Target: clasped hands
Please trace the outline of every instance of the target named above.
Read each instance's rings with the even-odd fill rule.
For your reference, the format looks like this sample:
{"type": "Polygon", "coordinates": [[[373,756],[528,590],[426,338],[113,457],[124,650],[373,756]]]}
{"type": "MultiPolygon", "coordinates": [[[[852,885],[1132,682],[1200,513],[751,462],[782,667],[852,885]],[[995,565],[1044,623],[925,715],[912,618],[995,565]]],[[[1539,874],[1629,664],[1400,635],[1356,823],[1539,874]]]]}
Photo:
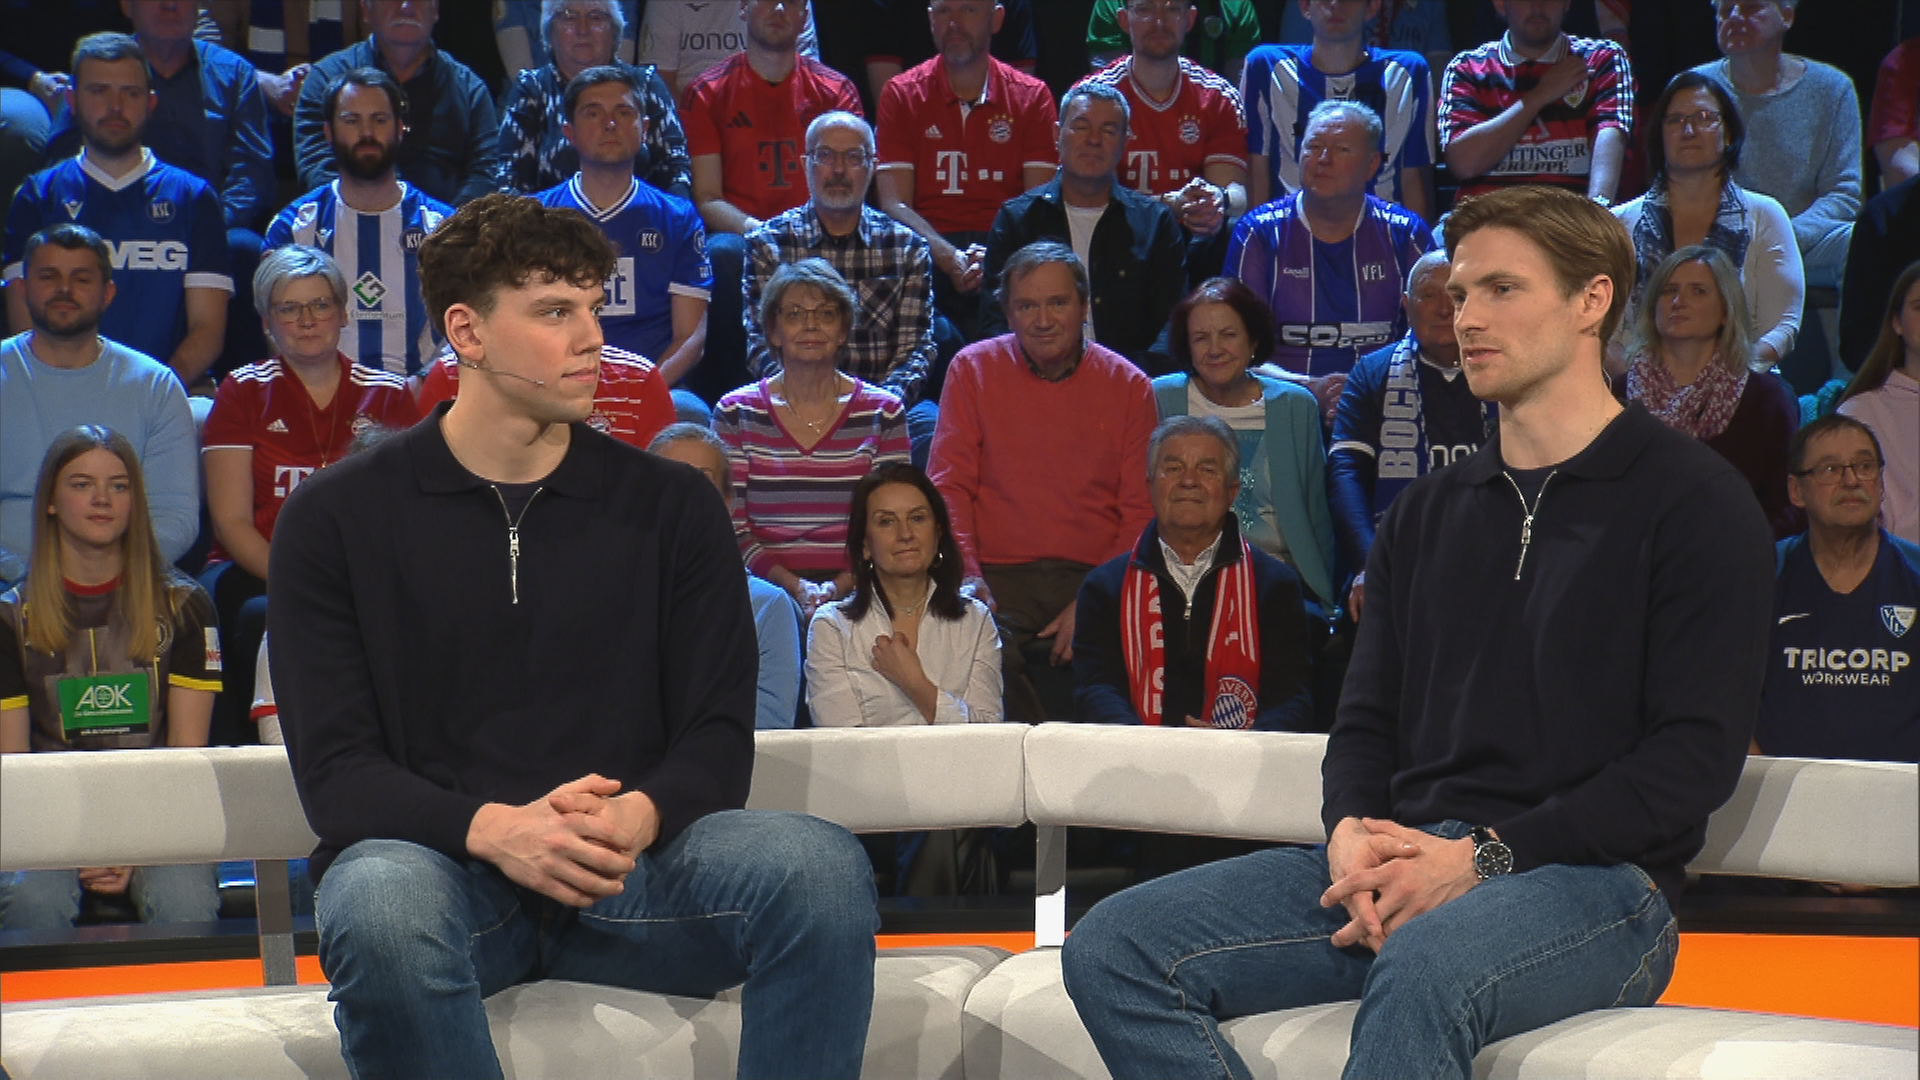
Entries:
{"type": "Polygon", "coordinates": [[[1344,906],[1352,918],[1330,938],[1335,947],[1362,945],[1377,953],[1391,935],[1412,918],[1461,895],[1479,882],[1472,863],[1473,845],[1470,838],[1447,840],[1385,819],[1343,818],[1329,837],[1327,852],[1332,883],[1320,898],[1322,907],[1344,906]]]}
{"type": "Polygon", "coordinates": [[[481,808],[470,825],[466,844],[470,854],[497,866],[511,881],[571,906],[585,907],[622,891],[625,877],[633,871],[638,855],[653,843],[659,832],[659,813],[649,797],[638,790],[620,794],[620,782],[593,774],[564,784],[522,807],[490,802],[481,808]]]}

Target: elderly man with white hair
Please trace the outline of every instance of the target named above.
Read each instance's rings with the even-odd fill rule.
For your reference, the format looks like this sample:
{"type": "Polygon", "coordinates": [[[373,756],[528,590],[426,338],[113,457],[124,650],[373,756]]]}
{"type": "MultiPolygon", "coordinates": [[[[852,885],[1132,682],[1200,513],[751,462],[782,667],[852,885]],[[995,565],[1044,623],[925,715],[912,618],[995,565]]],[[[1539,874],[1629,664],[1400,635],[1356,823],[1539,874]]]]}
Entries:
{"type": "Polygon", "coordinates": [[[757,316],[763,289],[779,266],[814,256],[828,261],[853,290],[857,308],[840,365],[845,372],[896,394],[907,407],[917,460],[923,463],[937,413],[926,386],[935,355],[932,263],[928,243],[910,228],[865,204],[874,173],[875,137],[867,121],[850,112],[833,111],[813,119],[804,136],[809,201],[762,222],[746,236],[747,272],[744,280],[749,373],[765,379],[779,373],[757,316]]]}
{"type": "Polygon", "coordinates": [[[1244,282],[1273,312],[1278,341],[1269,373],[1303,383],[1314,392],[1329,426],[1348,372],[1361,355],[1388,344],[1406,332],[1406,320],[1400,304],[1401,286],[1414,262],[1433,245],[1426,225],[1416,213],[1368,194],[1381,162],[1382,121],[1372,109],[1355,101],[1328,100],[1312,109],[1299,150],[1300,190],[1248,212],[1235,228],[1223,272],[1244,282]]]}

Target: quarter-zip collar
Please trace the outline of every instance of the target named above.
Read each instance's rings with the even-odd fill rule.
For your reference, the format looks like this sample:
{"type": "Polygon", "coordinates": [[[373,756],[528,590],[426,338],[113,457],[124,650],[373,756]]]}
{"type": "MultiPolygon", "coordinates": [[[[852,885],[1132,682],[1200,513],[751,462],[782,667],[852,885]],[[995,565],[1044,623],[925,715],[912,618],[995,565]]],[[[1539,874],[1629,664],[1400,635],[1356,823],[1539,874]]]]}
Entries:
{"type": "MultiPolygon", "coordinates": [[[[438,404],[428,418],[398,437],[405,441],[419,487],[425,493],[448,494],[491,487],[489,483],[470,472],[456,460],[441,430],[441,422],[452,402],[438,404]]],[[[598,497],[603,489],[611,440],[580,421],[570,425],[571,437],[564,459],[539,483],[547,493],[589,499],[598,497]]]]}
{"type": "MultiPolygon", "coordinates": [[[[1553,466],[1560,475],[1590,479],[1612,479],[1626,475],[1661,425],[1638,402],[1631,402],[1603,428],[1586,447],[1572,457],[1553,466]]],[[[1478,451],[1449,470],[1458,481],[1470,485],[1498,482],[1505,486],[1504,472],[1506,465],[1500,453],[1500,435],[1497,427],[1478,451]]]]}

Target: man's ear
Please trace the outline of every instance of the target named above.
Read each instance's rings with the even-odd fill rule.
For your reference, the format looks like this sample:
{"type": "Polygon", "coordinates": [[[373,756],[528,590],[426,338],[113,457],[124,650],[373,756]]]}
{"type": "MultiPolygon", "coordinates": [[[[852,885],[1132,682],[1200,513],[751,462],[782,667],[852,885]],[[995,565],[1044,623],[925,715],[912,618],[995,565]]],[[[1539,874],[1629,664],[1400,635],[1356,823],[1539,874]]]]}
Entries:
{"type": "Polygon", "coordinates": [[[1794,507],[1804,509],[1808,504],[1802,489],[1802,478],[1789,473],[1787,477],[1787,490],[1790,502],[1794,507]]]}
{"type": "Polygon", "coordinates": [[[482,335],[484,317],[465,303],[456,303],[446,310],[444,320],[447,341],[459,360],[471,363],[479,363],[485,360],[485,347],[482,335]]]}
{"type": "Polygon", "coordinates": [[[1582,288],[1579,300],[1581,310],[1582,332],[1591,331],[1597,335],[1611,307],[1614,294],[1614,284],[1608,275],[1597,275],[1582,288]]]}

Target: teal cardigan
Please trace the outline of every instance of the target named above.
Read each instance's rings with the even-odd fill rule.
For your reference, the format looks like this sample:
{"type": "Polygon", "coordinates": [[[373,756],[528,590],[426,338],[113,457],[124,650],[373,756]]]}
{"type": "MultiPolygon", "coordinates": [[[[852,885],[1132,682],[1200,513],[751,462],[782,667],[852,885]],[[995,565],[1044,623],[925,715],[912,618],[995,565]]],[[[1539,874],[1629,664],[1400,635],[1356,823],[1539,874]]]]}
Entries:
{"type": "MultiPolygon", "coordinates": [[[[1314,395],[1293,383],[1255,373],[1251,376],[1260,384],[1266,411],[1266,432],[1263,438],[1276,521],[1288,545],[1295,569],[1305,584],[1330,612],[1341,601],[1335,592],[1335,544],[1326,485],[1326,458],[1321,436],[1320,412],[1314,395]]],[[[1187,414],[1189,374],[1173,373],[1152,380],[1160,418],[1187,414]]]]}

